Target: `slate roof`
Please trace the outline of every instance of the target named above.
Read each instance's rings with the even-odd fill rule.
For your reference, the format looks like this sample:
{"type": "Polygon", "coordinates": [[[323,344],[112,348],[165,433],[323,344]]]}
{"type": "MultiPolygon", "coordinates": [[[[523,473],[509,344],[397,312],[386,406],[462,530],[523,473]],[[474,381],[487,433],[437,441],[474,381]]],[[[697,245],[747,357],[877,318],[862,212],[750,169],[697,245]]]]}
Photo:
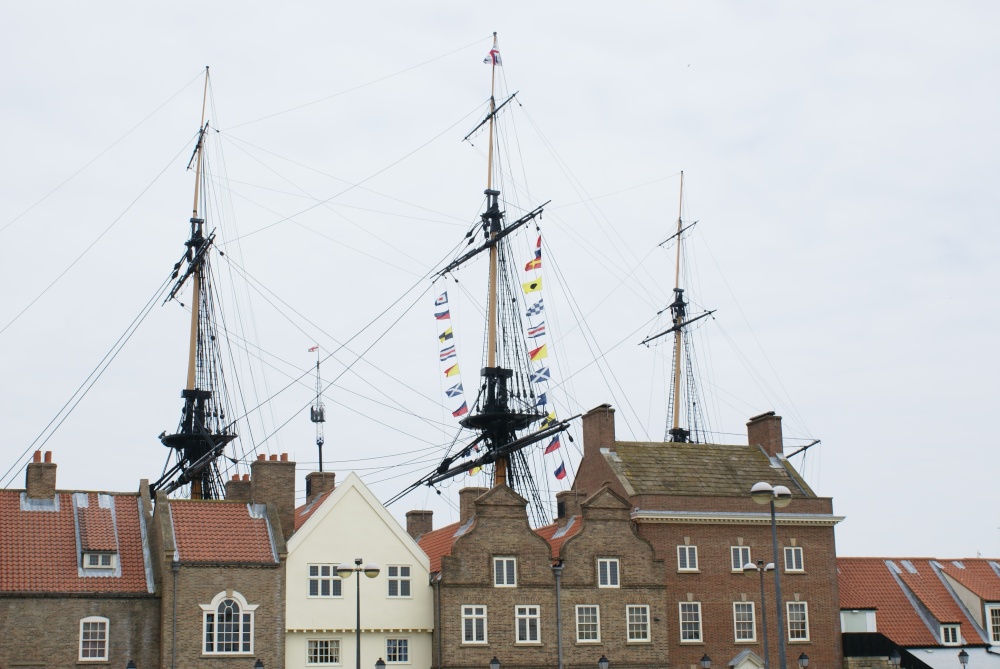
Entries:
{"type": "Polygon", "coordinates": [[[0,592],[51,593],[152,593],[153,584],[147,580],[147,566],[143,548],[143,539],[146,531],[140,515],[138,494],[100,493],[108,506],[101,508],[98,493],[56,492],[57,505],[50,500],[22,500],[23,492],[18,490],[0,490],[0,592]],[[118,550],[118,566],[113,570],[85,570],[80,566],[84,549],[95,550],[118,550]],[[78,520],[80,524],[80,546],[77,542],[78,520]]]}
{"type": "MultiPolygon", "coordinates": [[[[455,540],[469,531],[474,523],[468,522],[464,525],[455,523],[427,533],[420,537],[419,546],[428,556],[430,560],[430,573],[440,572],[442,558],[451,554],[451,550],[455,540]]],[[[579,532],[582,526],[582,516],[573,516],[567,522],[566,527],[561,527],[557,524],[553,524],[539,528],[533,531],[548,542],[551,548],[553,559],[557,559],[561,547],[564,542],[579,532]]]]}
{"type": "Polygon", "coordinates": [[[220,500],[192,500],[170,499],[169,504],[176,548],[182,562],[240,564],[277,564],[278,560],[272,539],[272,532],[263,505],[253,505],[243,502],[220,500]]]}
{"type": "Polygon", "coordinates": [[[649,494],[742,497],[748,496],[747,481],[767,481],[774,485],[786,485],[795,496],[816,497],[806,483],[783,464],[773,465],[771,460],[759,446],[615,441],[615,451],[609,454],[609,463],[616,472],[625,477],[635,494],[649,494]]]}
{"type": "MultiPolygon", "coordinates": [[[[950,562],[925,558],[851,558],[837,557],[840,610],[863,609],[875,609],[876,630],[900,646],[919,647],[941,646],[936,630],[939,624],[960,624],[963,641],[970,644],[984,644],[974,624],[967,616],[938,570],[951,574],[958,569],[952,565],[950,570],[945,568],[950,562]]],[[[987,576],[982,568],[991,569],[987,560],[962,560],[968,570],[970,563],[982,564],[974,570],[978,578],[987,576]]],[[[1000,576],[993,572],[996,587],[1000,587],[1000,576]]]]}

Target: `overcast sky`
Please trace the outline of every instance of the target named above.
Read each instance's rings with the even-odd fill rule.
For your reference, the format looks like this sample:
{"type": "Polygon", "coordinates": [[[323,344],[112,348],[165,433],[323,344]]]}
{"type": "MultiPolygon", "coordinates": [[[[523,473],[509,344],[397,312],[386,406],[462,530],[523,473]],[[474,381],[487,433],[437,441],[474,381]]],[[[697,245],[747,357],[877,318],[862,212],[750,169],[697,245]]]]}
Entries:
{"type": "MultiPolygon", "coordinates": [[[[489,34],[499,31],[504,88],[519,94],[507,117],[507,182],[524,208],[552,199],[541,225],[548,260],[543,274],[559,414],[566,417],[606,402],[617,408],[619,439],[659,440],[664,434],[665,348],[636,345],[655,329],[673,283],[673,249],[657,247],[676,223],[679,171],[685,171],[685,220],[700,221],[686,241],[688,289],[695,307],[719,310],[695,332],[712,429],[722,440],[745,444],[745,419],[772,408],[784,417],[787,450],[820,438],[823,443],[792,461],[846,519],[836,530],[840,555],[1000,556],[1000,514],[994,501],[1000,453],[997,446],[998,206],[1000,11],[994,3],[597,3],[284,3],[280,10],[242,3],[6,3],[0,10],[3,158],[0,162],[0,339],[1,471],[16,464],[153,296],[185,248],[193,180],[186,167],[199,121],[203,66],[211,65],[211,218],[228,256],[215,262],[233,330],[267,363],[229,378],[252,422],[241,430],[244,451],[287,452],[299,463],[299,493],[317,457],[307,410],[315,381],[291,382],[313,365],[313,342],[329,351],[348,338],[361,363],[343,351],[323,366],[329,389],[326,464],[342,475],[355,468],[384,500],[431,468],[455,433],[438,366],[433,298],[443,287],[422,277],[457,246],[479,212],[485,180],[484,141],[461,142],[482,116],[489,91],[489,34]]],[[[185,369],[187,312],[173,303],[153,308],[99,380],[44,446],[55,453],[62,488],[135,490],[140,478],[158,478],[167,454],[155,435],[176,429],[185,369]]],[[[482,267],[469,266],[451,286],[461,367],[476,371],[481,363],[482,267]]],[[[436,527],[456,519],[456,491],[467,479],[434,493],[421,489],[391,508],[398,518],[410,508],[434,508],[436,527]]],[[[552,458],[537,461],[550,494],[571,484],[551,478],[552,458]]],[[[561,452],[571,472],[579,461],[580,438],[561,452]]],[[[3,481],[20,488],[21,473],[3,481]]]]}

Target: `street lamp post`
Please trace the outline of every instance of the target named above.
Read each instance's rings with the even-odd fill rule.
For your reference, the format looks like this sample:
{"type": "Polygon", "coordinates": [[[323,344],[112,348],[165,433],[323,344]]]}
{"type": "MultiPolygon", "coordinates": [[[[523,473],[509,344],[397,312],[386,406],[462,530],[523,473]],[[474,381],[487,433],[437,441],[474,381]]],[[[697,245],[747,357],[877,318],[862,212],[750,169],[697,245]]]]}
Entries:
{"type": "Polygon", "coordinates": [[[764,580],[764,575],[765,571],[773,571],[775,567],[774,562],[765,564],[763,560],[758,560],[756,564],[748,563],[744,565],[743,570],[748,577],[752,577],[755,573],[759,573],[761,604],[762,622],[764,665],[764,669],[770,669],[769,660],[769,645],[764,580]]]}
{"type": "Polygon", "coordinates": [[[754,484],[750,492],[752,499],[759,504],[769,504],[772,541],[772,547],[774,563],[776,603],[779,650],[779,669],[786,669],[785,632],[783,609],[784,603],[782,598],[781,589],[780,569],[777,568],[778,560],[778,547],[776,525],[776,513],[774,509],[786,507],[791,501],[791,491],[785,486],[772,486],[764,481],[754,484]]]}
{"type": "Polygon", "coordinates": [[[966,669],[969,659],[969,655],[964,648],[963,648],[958,655],[959,660],[962,667],[962,669],[966,669]]]}
{"type": "Polygon", "coordinates": [[[363,558],[356,558],[353,566],[348,563],[338,564],[337,571],[338,578],[347,579],[353,574],[357,574],[356,601],[356,669],[361,669],[361,622],[360,618],[361,614],[360,599],[360,573],[364,573],[368,578],[376,578],[380,572],[378,565],[370,563],[362,567],[363,558]]]}
{"type": "Polygon", "coordinates": [[[898,669],[901,663],[901,655],[898,649],[894,648],[889,656],[889,660],[892,665],[894,669],[898,669]]]}

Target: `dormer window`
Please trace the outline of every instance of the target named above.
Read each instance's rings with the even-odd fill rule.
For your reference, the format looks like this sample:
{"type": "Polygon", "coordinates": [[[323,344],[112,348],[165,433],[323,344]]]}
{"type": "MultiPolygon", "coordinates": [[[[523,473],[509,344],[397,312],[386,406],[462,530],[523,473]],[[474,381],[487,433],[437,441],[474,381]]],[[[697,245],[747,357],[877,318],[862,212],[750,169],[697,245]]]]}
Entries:
{"type": "Polygon", "coordinates": [[[954,624],[949,625],[941,625],[941,644],[948,646],[955,646],[960,645],[961,641],[960,630],[960,625],[954,624]]]}
{"type": "Polygon", "coordinates": [[[117,553],[105,552],[85,552],[83,555],[83,567],[86,569],[114,569],[116,566],[117,553]]]}

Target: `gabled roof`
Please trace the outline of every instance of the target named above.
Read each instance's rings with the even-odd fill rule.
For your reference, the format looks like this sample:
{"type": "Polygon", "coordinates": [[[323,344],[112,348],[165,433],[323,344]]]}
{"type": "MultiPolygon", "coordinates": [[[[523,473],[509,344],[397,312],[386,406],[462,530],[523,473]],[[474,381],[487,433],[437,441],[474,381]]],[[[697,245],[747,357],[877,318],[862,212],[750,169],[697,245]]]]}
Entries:
{"type": "Polygon", "coordinates": [[[783,458],[777,457],[773,460],[758,446],[652,442],[633,442],[615,441],[615,451],[602,451],[613,471],[618,475],[629,494],[695,495],[700,496],[747,497],[747,481],[767,481],[774,485],[785,485],[797,496],[816,496],[800,477],[796,476],[783,458]]]}
{"type": "Polygon", "coordinates": [[[417,544],[378,500],[356,473],[351,472],[332,490],[322,494],[311,502],[295,509],[295,532],[289,540],[287,547],[290,553],[298,547],[323,521],[347,495],[358,494],[364,502],[406,549],[410,551],[416,561],[423,562],[426,558],[417,544]]]}
{"type": "Polygon", "coordinates": [[[849,558],[837,557],[840,610],[863,609],[875,609],[876,630],[900,646],[919,647],[941,646],[937,631],[941,624],[960,624],[963,642],[971,644],[983,644],[975,623],[967,615],[962,605],[940,573],[943,561],[924,558],[849,558]]]}
{"type": "Polygon", "coordinates": [[[135,493],[57,492],[52,500],[28,499],[22,490],[0,490],[0,592],[101,593],[152,593],[154,588],[149,570],[147,528],[141,513],[139,496],[135,493]],[[117,552],[117,563],[113,569],[85,570],[82,565],[83,551],[117,552]]]}
{"type": "Polygon", "coordinates": [[[946,574],[987,602],[1000,602],[1000,560],[978,559],[968,559],[964,560],[939,560],[940,567],[946,574]]]}
{"type": "Polygon", "coordinates": [[[240,564],[274,564],[278,562],[272,532],[281,530],[271,529],[264,505],[252,505],[244,502],[221,500],[192,500],[168,499],[176,549],[182,562],[240,564]]]}

